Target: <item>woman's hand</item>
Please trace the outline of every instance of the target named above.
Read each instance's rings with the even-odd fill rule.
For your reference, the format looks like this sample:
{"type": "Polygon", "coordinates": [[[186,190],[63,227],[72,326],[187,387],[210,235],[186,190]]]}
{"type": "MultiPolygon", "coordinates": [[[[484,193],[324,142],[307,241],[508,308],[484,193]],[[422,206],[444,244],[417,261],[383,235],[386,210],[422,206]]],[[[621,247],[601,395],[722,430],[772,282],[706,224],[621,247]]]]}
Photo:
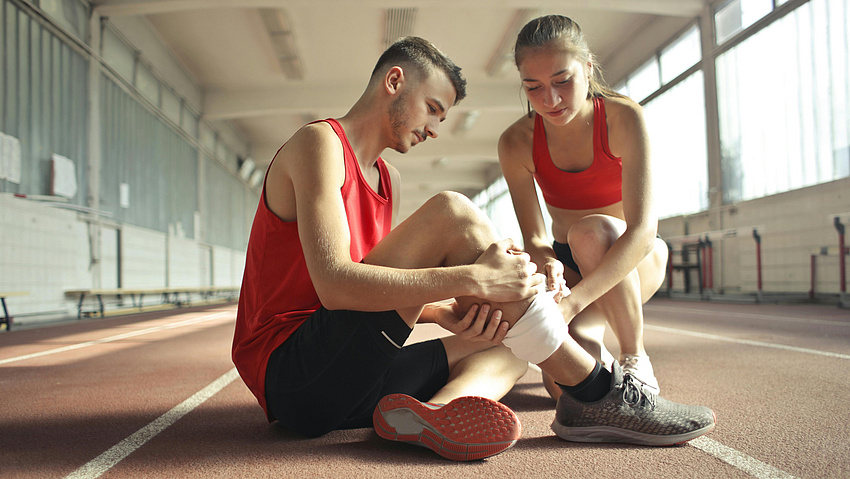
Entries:
{"type": "Polygon", "coordinates": [[[546,286],[548,291],[558,290],[553,299],[559,304],[563,298],[567,297],[570,293],[570,291],[563,276],[564,270],[563,264],[558,260],[554,258],[548,258],[544,266],[544,270],[546,277],[546,286]]]}
{"type": "Polygon", "coordinates": [[[509,328],[509,323],[501,320],[503,313],[499,310],[492,311],[489,304],[478,305],[474,303],[465,313],[459,310],[459,305],[455,300],[450,303],[441,303],[434,306],[433,317],[435,323],[456,335],[471,341],[488,341],[496,345],[500,344],[504,338],[509,328]]]}
{"type": "Polygon", "coordinates": [[[567,324],[569,324],[572,320],[581,310],[580,306],[574,301],[572,296],[569,296],[569,291],[566,296],[557,304],[567,324]]]}

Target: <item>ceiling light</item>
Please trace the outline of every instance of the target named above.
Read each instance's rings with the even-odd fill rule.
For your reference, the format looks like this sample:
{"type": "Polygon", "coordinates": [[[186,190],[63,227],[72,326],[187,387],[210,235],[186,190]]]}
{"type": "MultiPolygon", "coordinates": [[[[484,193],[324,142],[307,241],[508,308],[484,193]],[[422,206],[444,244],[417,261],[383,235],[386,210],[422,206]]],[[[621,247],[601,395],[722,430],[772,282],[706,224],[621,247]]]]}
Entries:
{"type": "Polygon", "coordinates": [[[480,110],[472,110],[464,113],[464,115],[456,124],[453,130],[453,134],[463,134],[470,130],[477,121],[481,114],[480,110]]]}
{"type": "Polygon", "coordinates": [[[385,23],[384,48],[385,50],[399,39],[413,34],[417,10],[416,8],[391,8],[386,11],[385,23]]]}
{"type": "Polygon", "coordinates": [[[263,171],[259,170],[255,170],[250,178],[249,183],[252,188],[256,188],[260,186],[264,179],[265,175],[263,171]]]}
{"type": "Polygon", "coordinates": [[[260,8],[260,14],[272,44],[276,58],[287,78],[294,80],[298,80],[303,79],[303,71],[301,62],[287,16],[284,10],[271,8],[260,8]]]}
{"type": "Polygon", "coordinates": [[[242,178],[247,181],[255,168],[255,163],[253,159],[249,158],[244,160],[239,168],[239,173],[242,178]]]}
{"type": "Polygon", "coordinates": [[[517,35],[521,29],[526,23],[540,14],[540,9],[518,9],[503,36],[498,47],[488,63],[486,70],[489,77],[498,77],[504,75],[514,63],[513,51],[517,35]]]}

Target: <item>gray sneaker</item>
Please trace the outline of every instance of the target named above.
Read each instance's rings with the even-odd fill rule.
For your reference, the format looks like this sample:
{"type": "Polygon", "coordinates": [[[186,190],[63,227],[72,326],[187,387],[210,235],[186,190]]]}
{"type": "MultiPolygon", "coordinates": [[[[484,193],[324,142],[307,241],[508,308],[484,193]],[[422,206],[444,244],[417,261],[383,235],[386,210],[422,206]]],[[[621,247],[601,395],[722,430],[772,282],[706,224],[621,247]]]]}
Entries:
{"type": "Polygon", "coordinates": [[[599,401],[589,403],[579,402],[566,393],[560,396],[556,406],[556,416],[551,428],[563,440],[578,442],[607,442],[628,443],[652,446],[665,446],[684,443],[714,430],[716,418],[712,410],[706,407],[685,405],[671,402],[652,393],[628,373],[624,374],[619,364],[615,361],[612,368],[612,391],[599,401]]]}

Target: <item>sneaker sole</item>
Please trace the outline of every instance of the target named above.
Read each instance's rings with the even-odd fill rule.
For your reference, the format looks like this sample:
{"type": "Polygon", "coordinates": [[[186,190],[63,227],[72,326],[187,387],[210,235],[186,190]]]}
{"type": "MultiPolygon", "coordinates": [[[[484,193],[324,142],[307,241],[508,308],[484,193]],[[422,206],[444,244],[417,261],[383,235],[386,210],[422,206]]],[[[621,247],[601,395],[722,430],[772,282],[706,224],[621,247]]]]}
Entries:
{"type": "Polygon", "coordinates": [[[624,429],[608,426],[580,427],[567,427],[561,425],[556,421],[550,426],[557,436],[567,441],[593,443],[624,443],[648,446],[670,446],[679,445],[704,435],[714,430],[716,421],[716,417],[712,411],[715,421],[703,428],[686,433],[675,435],[656,435],[646,434],[624,429]]]}
{"type": "Polygon", "coordinates": [[[513,446],[521,434],[521,425],[517,417],[508,407],[489,399],[471,396],[458,398],[441,407],[423,403],[405,394],[392,394],[381,399],[373,414],[373,422],[376,433],[382,438],[425,446],[447,459],[458,461],[468,461],[481,459],[500,453],[513,446]]]}

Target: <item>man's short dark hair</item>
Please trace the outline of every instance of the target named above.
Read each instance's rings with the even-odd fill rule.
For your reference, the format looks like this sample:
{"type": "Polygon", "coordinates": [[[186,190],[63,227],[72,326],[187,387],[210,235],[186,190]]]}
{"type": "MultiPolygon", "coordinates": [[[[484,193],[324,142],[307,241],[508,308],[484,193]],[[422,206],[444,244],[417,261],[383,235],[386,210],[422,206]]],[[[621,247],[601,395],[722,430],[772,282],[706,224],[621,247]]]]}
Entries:
{"type": "Polygon", "coordinates": [[[459,103],[466,95],[466,81],[460,73],[461,68],[431,43],[423,38],[412,36],[408,36],[398,40],[383,53],[372,72],[371,78],[373,79],[388,66],[404,65],[405,64],[412,65],[423,78],[436,69],[444,72],[450,80],[456,91],[455,104],[459,103]]]}

